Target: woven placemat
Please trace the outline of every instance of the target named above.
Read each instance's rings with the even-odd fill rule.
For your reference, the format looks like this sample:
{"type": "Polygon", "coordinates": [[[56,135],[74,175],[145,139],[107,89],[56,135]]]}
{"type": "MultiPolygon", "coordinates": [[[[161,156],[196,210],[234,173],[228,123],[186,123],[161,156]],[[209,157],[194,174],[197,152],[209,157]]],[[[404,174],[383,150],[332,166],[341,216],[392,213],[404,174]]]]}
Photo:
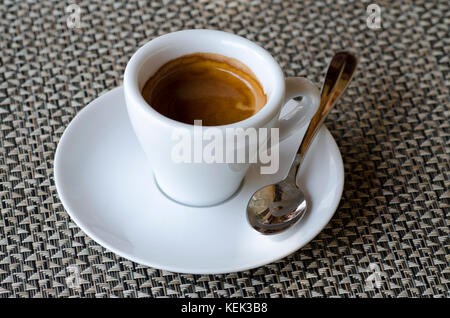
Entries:
{"type": "Polygon", "coordinates": [[[311,297],[397,297],[449,297],[449,212],[450,102],[449,98],[450,6],[449,1],[224,1],[112,1],[5,1],[0,4],[0,119],[0,297],[55,297],[68,296],[97,297],[311,297]],[[360,56],[359,73],[326,122],[340,148],[345,165],[345,188],[339,208],[327,227],[308,245],[282,260],[250,271],[220,275],[184,275],[146,267],[117,256],[96,243],[82,232],[66,213],[58,197],[54,184],[53,159],[58,142],[66,126],[82,108],[103,93],[121,84],[126,63],[137,48],[158,35],[189,28],[207,28],[225,30],[248,38],[270,51],[288,76],[305,76],[320,85],[331,56],[339,49],[351,49],[360,56]],[[366,7],[375,2],[381,9],[381,29],[368,28],[366,7]],[[71,3],[75,3],[80,9],[79,21],[70,14],[77,13],[71,3]]]}

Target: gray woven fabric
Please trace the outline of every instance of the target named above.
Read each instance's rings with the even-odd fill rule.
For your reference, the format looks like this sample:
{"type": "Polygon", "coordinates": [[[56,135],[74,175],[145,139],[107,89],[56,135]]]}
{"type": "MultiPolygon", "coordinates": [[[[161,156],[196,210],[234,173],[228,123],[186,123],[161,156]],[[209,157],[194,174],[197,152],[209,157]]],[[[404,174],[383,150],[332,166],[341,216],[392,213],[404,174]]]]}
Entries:
{"type": "Polygon", "coordinates": [[[314,297],[398,297],[449,297],[449,222],[450,102],[449,97],[450,5],[448,1],[234,1],[145,1],[121,3],[110,0],[98,2],[76,1],[80,8],[80,28],[68,28],[66,7],[71,3],[63,1],[36,1],[22,2],[6,0],[0,4],[0,119],[0,297],[52,297],[71,296],[94,297],[314,297]],[[288,76],[305,76],[320,85],[328,62],[335,51],[350,48],[359,54],[361,62],[358,75],[326,122],[343,155],[346,177],[344,193],[336,214],[324,230],[309,244],[285,259],[250,271],[220,275],[188,275],[166,272],[133,263],[106,250],[83,233],[65,212],[55,189],[53,166],[54,153],[64,129],[82,108],[101,94],[121,84],[126,63],[137,48],[158,35],[189,28],[210,28],[233,32],[256,42],[271,52],[288,76]],[[373,2],[381,6],[381,30],[369,29],[366,24],[366,6],[373,2]],[[70,265],[78,265],[81,288],[73,288],[69,279],[75,270],[70,265]],[[381,287],[371,283],[377,270],[381,276],[381,287]]]}

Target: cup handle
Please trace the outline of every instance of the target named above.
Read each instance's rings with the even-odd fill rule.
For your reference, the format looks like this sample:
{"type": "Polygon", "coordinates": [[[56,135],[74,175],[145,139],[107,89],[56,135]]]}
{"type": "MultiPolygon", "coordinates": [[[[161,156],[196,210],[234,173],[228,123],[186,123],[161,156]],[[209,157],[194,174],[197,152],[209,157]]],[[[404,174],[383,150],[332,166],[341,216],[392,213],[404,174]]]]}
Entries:
{"type": "Polygon", "coordinates": [[[290,136],[300,128],[309,122],[319,107],[320,99],[320,93],[317,87],[312,82],[305,78],[301,77],[288,77],[285,81],[285,96],[284,105],[292,98],[301,96],[303,101],[287,114],[278,120],[279,134],[279,142],[290,136]]]}

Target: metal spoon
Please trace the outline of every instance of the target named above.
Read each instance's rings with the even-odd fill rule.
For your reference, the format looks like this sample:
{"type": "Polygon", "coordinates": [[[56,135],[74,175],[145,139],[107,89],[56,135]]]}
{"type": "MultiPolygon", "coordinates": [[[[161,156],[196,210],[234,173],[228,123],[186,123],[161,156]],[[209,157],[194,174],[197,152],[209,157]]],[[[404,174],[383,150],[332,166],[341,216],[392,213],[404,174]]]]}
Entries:
{"type": "Polygon", "coordinates": [[[322,89],[320,105],[316,113],[313,117],[308,127],[298,151],[299,155],[294,162],[287,177],[278,183],[266,186],[256,191],[250,199],[247,206],[247,214],[248,220],[254,229],[264,234],[274,234],[279,233],[287,229],[299,221],[306,213],[310,204],[308,197],[302,190],[296,180],[297,173],[309,147],[326,117],[348,85],[357,67],[358,61],[356,56],[348,52],[343,51],[335,54],[329,65],[322,89]]]}

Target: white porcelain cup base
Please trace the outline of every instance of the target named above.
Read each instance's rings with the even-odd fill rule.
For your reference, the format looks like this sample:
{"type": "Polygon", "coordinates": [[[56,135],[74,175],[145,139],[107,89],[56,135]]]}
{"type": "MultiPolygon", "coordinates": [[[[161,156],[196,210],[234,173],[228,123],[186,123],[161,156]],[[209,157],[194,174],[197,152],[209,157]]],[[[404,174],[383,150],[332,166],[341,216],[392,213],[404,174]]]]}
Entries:
{"type": "Polygon", "coordinates": [[[168,199],[172,201],[177,204],[195,208],[207,208],[215,206],[218,206],[229,200],[239,192],[242,187],[243,183],[244,185],[244,180],[242,181],[235,191],[230,194],[225,196],[223,200],[217,203],[213,203],[209,205],[204,205],[198,206],[193,204],[189,204],[181,202],[179,202],[175,199],[173,198],[164,191],[159,184],[155,176],[153,174],[154,183],[157,190],[168,199]]]}
{"type": "Polygon", "coordinates": [[[313,203],[310,211],[302,221],[283,233],[272,236],[264,236],[254,230],[248,223],[246,216],[246,206],[249,198],[257,188],[281,179],[287,172],[303,135],[304,130],[293,135],[280,144],[280,172],[275,175],[259,175],[258,165],[251,167],[237,193],[218,205],[198,208],[179,204],[169,199],[158,190],[148,161],[137,141],[128,118],[122,86],[99,97],[83,109],[68,126],[58,145],[55,158],[55,179],[57,191],[66,210],[79,227],[94,240],[116,254],[141,264],[174,272],[205,274],[236,272],[264,265],[289,255],[309,242],[324,228],[331,218],[339,203],[343,188],[344,177],[342,160],[338,149],[330,133],[323,126],[311,147],[299,173],[300,181],[308,192],[313,203]]]}

